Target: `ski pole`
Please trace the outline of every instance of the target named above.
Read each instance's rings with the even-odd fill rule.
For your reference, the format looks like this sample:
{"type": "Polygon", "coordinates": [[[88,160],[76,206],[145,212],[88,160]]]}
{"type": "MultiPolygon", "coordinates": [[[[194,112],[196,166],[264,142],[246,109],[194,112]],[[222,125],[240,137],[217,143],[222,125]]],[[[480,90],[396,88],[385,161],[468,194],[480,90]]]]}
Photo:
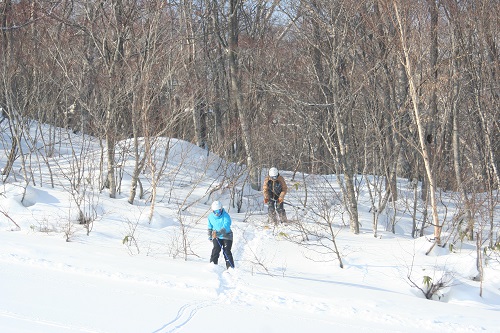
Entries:
{"type": "Polygon", "coordinates": [[[304,207],[296,206],[290,203],[283,201],[283,203],[292,207],[295,208],[304,210],[305,209],[304,207]]]}
{"type": "Polygon", "coordinates": [[[217,236],[216,239],[225,257],[227,262],[229,262],[230,265],[233,269],[234,267],[234,266],[230,259],[229,258],[224,250],[224,249],[219,240],[217,236]]]}
{"type": "MultiPolygon", "coordinates": [[[[305,208],[304,207],[296,206],[290,203],[283,201],[283,204],[285,204],[295,208],[305,210],[305,208]]],[[[279,200],[275,199],[269,199],[272,201],[279,203],[279,200]]]]}

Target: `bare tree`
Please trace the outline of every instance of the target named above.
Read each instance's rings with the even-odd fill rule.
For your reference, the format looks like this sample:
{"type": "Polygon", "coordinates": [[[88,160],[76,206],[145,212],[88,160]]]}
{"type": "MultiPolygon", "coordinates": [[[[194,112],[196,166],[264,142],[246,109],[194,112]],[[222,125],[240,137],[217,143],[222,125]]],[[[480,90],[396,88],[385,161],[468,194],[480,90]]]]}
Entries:
{"type": "Polygon", "coordinates": [[[245,108],[243,101],[242,80],[239,61],[239,54],[240,50],[239,45],[239,15],[241,3],[241,0],[229,0],[229,16],[228,43],[229,63],[230,73],[229,71],[230,85],[230,89],[233,100],[232,104],[237,111],[241,129],[243,146],[245,151],[247,164],[250,173],[252,189],[258,189],[258,174],[253,156],[252,141],[251,132],[249,123],[248,112],[245,108]]]}
{"type": "Polygon", "coordinates": [[[420,95],[417,88],[418,84],[414,69],[415,64],[413,56],[410,54],[409,39],[409,13],[404,9],[395,1],[393,4],[394,12],[398,25],[398,31],[400,35],[401,51],[402,60],[404,64],[409,84],[409,92],[412,102],[414,120],[417,127],[420,149],[419,151],[423,160],[430,192],[430,203],[432,211],[432,217],[434,228],[434,236],[438,245],[440,241],[442,225],[439,220],[436,196],[436,190],[437,186],[435,180],[427,144],[427,139],[421,113],[420,95]]]}
{"type": "Polygon", "coordinates": [[[298,231],[299,237],[286,234],[287,239],[291,241],[299,244],[311,250],[315,253],[321,256],[318,258],[309,257],[311,260],[320,261],[326,261],[337,260],[340,268],[344,267],[341,254],[338,246],[336,237],[342,228],[342,223],[344,210],[344,206],[341,201],[342,196],[334,190],[332,186],[327,179],[323,179],[314,192],[318,195],[310,199],[310,203],[307,212],[308,216],[307,221],[298,221],[292,225],[292,230],[298,231]],[[330,256],[334,256],[333,260],[330,256]]]}

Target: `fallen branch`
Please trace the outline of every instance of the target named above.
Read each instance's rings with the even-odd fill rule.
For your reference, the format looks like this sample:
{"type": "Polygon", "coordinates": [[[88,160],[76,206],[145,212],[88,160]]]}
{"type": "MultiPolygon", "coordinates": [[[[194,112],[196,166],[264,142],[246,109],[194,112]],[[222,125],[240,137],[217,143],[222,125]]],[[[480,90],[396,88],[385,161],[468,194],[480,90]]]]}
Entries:
{"type": "Polygon", "coordinates": [[[7,218],[16,226],[18,230],[22,230],[21,229],[17,223],[6,213],[5,212],[0,210],[1,213],[7,218]]]}

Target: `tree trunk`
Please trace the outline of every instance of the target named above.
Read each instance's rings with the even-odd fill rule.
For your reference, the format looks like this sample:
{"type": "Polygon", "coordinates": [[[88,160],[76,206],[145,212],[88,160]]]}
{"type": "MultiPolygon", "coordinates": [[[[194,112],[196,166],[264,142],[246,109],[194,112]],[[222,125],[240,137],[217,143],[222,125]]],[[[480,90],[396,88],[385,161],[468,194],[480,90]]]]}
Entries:
{"type": "Polygon", "coordinates": [[[235,100],[233,104],[237,110],[238,117],[242,133],[243,146],[246,154],[247,164],[250,174],[250,178],[251,186],[254,190],[258,190],[259,186],[259,176],[257,168],[254,166],[252,146],[250,127],[249,128],[247,113],[244,108],[243,98],[241,88],[241,79],[238,61],[238,38],[239,30],[238,9],[240,0],[230,0],[230,18],[229,41],[229,47],[230,87],[232,98],[235,100]]]}
{"type": "Polygon", "coordinates": [[[415,121],[416,123],[420,146],[420,150],[423,160],[429,189],[430,201],[434,230],[434,235],[436,243],[440,244],[440,239],[442,227],[439,221],[436,196],[436,184],[429,155],[426,136],[424,127],[420,113],[420,97],[416,85],[413,72],[412,60],[410,56],[406,33],[406,26],[403,21],[396,3],[394,3],[395,12],[399,26],[399,30],[401,42],[403,57],[409,85],[409,93],[411,97],[415,121]]]}

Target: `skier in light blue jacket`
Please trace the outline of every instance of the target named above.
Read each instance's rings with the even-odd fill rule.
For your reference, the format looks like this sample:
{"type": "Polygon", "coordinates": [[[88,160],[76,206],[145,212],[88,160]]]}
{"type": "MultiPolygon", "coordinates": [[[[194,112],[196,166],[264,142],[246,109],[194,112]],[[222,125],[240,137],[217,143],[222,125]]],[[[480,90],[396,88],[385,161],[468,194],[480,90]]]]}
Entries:
{"type": "Polygon", "coordinates": [[[226,268],[234,268],[234,263],[231,251],[233,240],[233,233],[231,229],[231,219],[228,213],[224,210],[220,201],[214,201],[211,206],[212,212],[208,217],[208,233],[209,239],[213,244],[213,248],[211,254],[210,261],[217,265],[221,250],[222,250],[226,264],[226,268]]]}

